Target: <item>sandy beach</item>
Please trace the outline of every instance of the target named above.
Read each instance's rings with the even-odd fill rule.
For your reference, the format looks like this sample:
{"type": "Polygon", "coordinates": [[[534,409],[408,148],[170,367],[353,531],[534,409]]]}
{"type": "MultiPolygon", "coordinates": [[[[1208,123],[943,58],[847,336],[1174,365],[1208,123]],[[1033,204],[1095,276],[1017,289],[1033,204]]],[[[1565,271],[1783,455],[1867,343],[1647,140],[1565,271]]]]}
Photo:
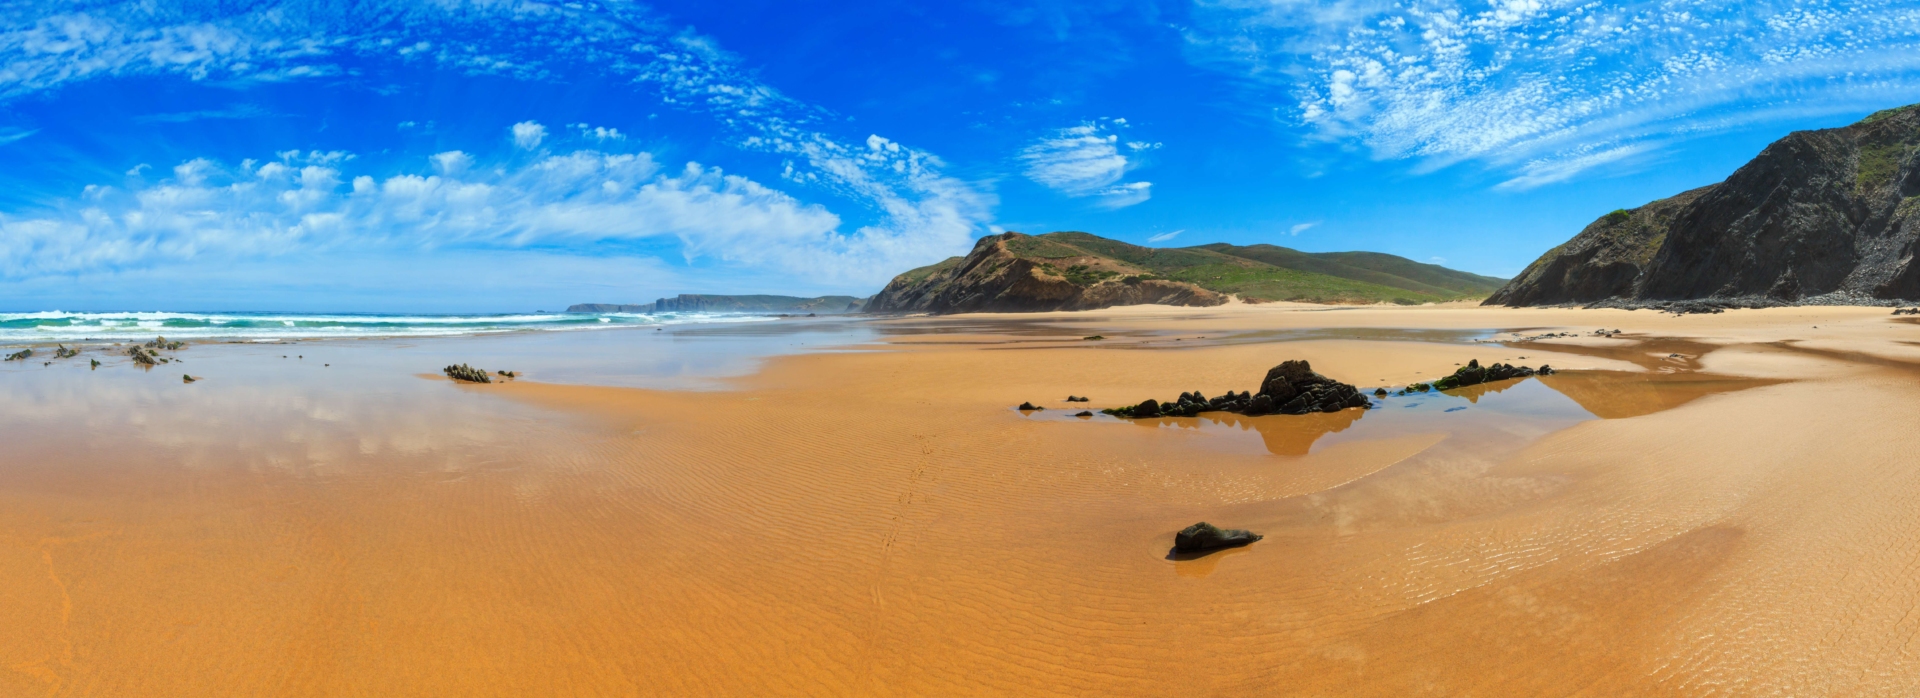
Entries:
{"type": "Polygon", "coordinates": [[[1679,316],[1645,311],[1237,304],[1213,308],[1130,307],[1080,313],[805,321],[736,340],[747,349],[693,366],[655,351],[677,333],[622,330],[568,336],[195,345],[178,353],[187,365],[144,372],[123,363],[8,364],[0,380],[0,664],[0,695],[211,695],[1114,695],[1494,696],[1513,695],[1908,695],[1920,690],[1920,614],[1919,446],[1920,327],[1881,308],[1787,308],[1679,316]],[[1301,416],[1077,419],[1077,394],[1094,410],[1182,393],[1255,389],[1268,368],[1291,358],[1367,391],[1435,379],[1471,360],[1552,366],[1562,373],[1419,397],[1387,396],[1376,409],[1301,416]],[[1192,559],[1171,559],[1174,532],[1201,520],[1264,533],[1262,542],[1192,559]],[[465,386],[436,373],[452,362],[523,371],[522,380],[465,386]]]}

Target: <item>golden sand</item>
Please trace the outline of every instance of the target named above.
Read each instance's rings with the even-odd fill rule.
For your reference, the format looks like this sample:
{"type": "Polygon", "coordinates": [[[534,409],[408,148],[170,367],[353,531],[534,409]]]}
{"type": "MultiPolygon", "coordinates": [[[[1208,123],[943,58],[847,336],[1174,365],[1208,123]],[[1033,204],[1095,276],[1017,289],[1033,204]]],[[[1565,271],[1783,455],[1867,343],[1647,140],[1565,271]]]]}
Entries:
{"type": "Polygon", "coordinates": [[[1200,310],[1137,308],[1069,315],[896,320],[897,329],[943,325],[951,332],[902,334],[872,351],[778,357],[721,391],[684,392],[518,382],[467,388],[407,375],[304,379],[256,390],[221,380],[214,356],[195,357],[196,393],[143,385],[105,394],[17,388],[0,414],[0,695],[1909,695],[1919,692],[1920,420],[1915,327],[1875,309],[1786,309],[1681,317],[1611,311],[1232,306],[1200,310]],[[1536,381],[1471,388],[1464,412],[1409,408],[1396,396],[1371,413],[1152,420],[1073,419],[1061,397],[1090,394],[1095,408],[1193,390],[1251,389],[1267,367],[1289,358],[1367,388],[1437,378],[1468,359],[1511,361],[1576,370],[1536,381]],[[1168,559],[1173,532],[1200,519],[1266,534],[1256,545],[1188,560],[1168,559]],[[1583,336],[1507,346],[1449,341],[1452,330],[1573,331],[1583,336]],[[411,381],[374,401],[352,390],[360,380],[411,381]],[[1009,408],[1025,399],[1053,408],[1030,416],[1009,408]]]}

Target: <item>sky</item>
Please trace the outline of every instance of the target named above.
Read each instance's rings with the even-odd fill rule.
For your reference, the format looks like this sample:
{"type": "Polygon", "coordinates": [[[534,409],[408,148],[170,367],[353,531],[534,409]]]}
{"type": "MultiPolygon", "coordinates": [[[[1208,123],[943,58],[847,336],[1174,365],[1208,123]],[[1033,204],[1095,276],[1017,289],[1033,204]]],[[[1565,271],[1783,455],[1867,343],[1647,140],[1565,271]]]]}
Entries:
{"type": "Polygon", "coordinates": [[[516,312],[587,302],[642,302],[679,293],[874,294],[896,273],[966,252],[984,234],[1078,230],[1150,246],[1269,243],[1310,251],[1373,250],[1493,276],[1510,276],[1599,216],[1721,180],[1788,131],[1845,125],[1879,109],[1920,102],[1920,3],[1876,1],[1238,0],[662,1],[371,0],[106,2],[81,0],[0,5],[0,310],[246,310],[516,312]]]}

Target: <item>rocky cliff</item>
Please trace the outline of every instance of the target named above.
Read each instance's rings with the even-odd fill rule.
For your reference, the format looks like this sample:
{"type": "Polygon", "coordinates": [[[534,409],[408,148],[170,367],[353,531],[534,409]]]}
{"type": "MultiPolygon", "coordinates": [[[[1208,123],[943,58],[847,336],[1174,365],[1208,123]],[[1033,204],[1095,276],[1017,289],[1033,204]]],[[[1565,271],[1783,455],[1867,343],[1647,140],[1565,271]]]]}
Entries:
{"type": "Polygon", "coordinates": [[[1063,256],[1041,257],[1033,254],[1036,237],[1011,232],[981,238],[966,257],[954,258],[898,276],[866,305],[869,312],[923,312],[946,313],[977,312],[1027,312],[1094,309],[1122,305],[1149,304],[1208,306],[1225,303],[1228,297],[1190,283],[1154,278],[1126,265],[1093,254],[1070,254],[1079,250],[1060,250],[1063,256]]]}
{"type": "Polygon", "coordinates": [[[1732,305],[1760,306],[1795,303],[1880,304],[1920,298],[1920,265],[1914,264],[1916,242],[1920,240],[1920,104],[1878,112],[1848,127],[1793,133],[1774,143],[1722,182],[1632,209],[1613,211],[1588,226],[1570,241],[1549,251],[1484,303],[1516,306],[1562,304],[1648,305],[1666,301],[1707,300],[1732,305]]]}

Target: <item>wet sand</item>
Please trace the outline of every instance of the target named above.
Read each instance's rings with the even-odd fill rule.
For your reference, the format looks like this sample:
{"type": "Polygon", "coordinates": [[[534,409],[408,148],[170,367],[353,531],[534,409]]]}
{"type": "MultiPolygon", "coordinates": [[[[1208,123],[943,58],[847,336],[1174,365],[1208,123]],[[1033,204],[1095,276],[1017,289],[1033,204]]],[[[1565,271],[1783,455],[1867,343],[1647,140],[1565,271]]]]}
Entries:
{"type": "Polygon", "coordinates": [[[1912,410],[1920,329],[1873,309],[1785,309],[1680,317],[1613,311],[1273,306],[896,320],[810,339],[857,350],[773,356],[688,378],[679,367],[605,332],[593,348],[489,339],[304,344],[305,359],[278,359],[285,347],[203,345],[180,353],[201,383],[123,366],[10,366],[0,374],[0,618],[0,695],[1908,695],[1920,690],[1920,614],[1920,469],[1920,414],[1912,410]],[[1421,397],[1388,397],[1379,409],[1302,417],[1075,418],[1065,395],[1091,395],[1094,409],[1190,391],[1252,390],[1267,367],[1292,357],[1365,388],[1434,379],[1469,359],[1555,365],[1562,374],[1421,397]],[[1264,533],[1259,544],[1191,559],[1169,559],[1173,532],[1198,519],[1264,533]],[[473,387],[418,374],[475,356],[515,362],[527,380],[473,387]],[[1502,341],[1562,329],[1581,336],[1534,342],[1502,341]],[[1025,399],[1051,408],[1034,414],[1010,409],[1025,399]]]}

